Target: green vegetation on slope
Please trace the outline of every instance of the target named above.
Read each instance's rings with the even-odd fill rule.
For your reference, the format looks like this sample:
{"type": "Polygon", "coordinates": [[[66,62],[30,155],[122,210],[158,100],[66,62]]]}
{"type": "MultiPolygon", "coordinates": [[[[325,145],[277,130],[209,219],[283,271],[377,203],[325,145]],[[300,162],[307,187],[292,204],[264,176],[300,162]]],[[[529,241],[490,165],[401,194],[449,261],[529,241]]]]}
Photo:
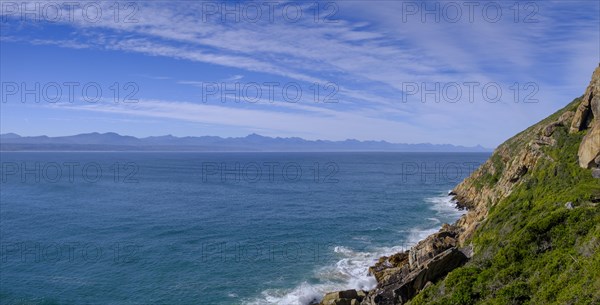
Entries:
{"type": "MultiPolygon", "coordinates": [[[[477,230],[469,242],[474,242],[475,256],[468,264],[449,273],[446,278],[422,291],[408,304],[503,304],[600,304],[600,202],[600,180],[592,178],[590,170],[580,168],[577,162],[577,150],[585,132],[570,135],[567,127],[557,128],[552,137],[557,140],[557,145],[544,147],[543,152],[553,160],[542,158],[533,169],[523,176],[523,181],[515,187],[511,194],[492,207],[487,218],[477,230]],[[566,207],[566,202],[572,202],[573,210],[566,207]]],[[[502,161],[498,156],[492,156],[495,172],[483,175],[474,185],[478,187],[495,183],[504,168],[502,161]]],[[[578,100],[540,123],[550,122],[566,110],[572,110],[578,100]]],[[[513,143],[517,136],[504,144],[516,147],[526,143],[513,143]]]]}

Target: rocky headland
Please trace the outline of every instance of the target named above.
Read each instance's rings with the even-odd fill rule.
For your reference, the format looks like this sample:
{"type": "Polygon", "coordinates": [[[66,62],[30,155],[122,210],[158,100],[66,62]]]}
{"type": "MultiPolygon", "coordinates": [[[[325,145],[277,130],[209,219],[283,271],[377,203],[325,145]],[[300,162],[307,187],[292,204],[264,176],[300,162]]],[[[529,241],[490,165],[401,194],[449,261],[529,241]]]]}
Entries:
{"type": "Polygon", "coordinates": [[[419,242],[407,251],[380,258],[368,271],[377,279],[377,286],[369,291],[350,290],[328,293],[317,305],[360,305],[427,304],[599,304],[600,300],[600,245],[600,212],[597,205],[600,201],[600,66],[595,71],[584,95],[549,117],[523,131],[499,146],[489,159],[451,192],[459,207],[468,210],[454,225],[446,224],[436,233],[419,242]],[[546,264],[557,264],[551,268],[546,264]]]}

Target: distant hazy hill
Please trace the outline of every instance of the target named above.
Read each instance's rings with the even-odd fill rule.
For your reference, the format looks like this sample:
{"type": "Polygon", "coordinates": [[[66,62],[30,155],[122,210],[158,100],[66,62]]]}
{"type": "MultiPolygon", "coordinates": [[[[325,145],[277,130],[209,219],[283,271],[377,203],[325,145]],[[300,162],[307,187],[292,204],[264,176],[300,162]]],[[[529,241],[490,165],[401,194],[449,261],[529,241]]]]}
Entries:
{"type": "Polygon", "coordinates": [[[405,144],[391,143],[384,141],[361,141],[350,139],[343,141],[329,141],[319,140],[313,141],[295,137],[289,138],[275,138],[252,134],[245,137],[229,138],[224,138],[213,136],[189,137],[176,137],[171,135],[140,138],[120,135],[116,133],[89,133],[70,136],[54,137],[43,136],[23,137],[13,133],[0,134],[0,151],[36,151],[49,150],[72,151],[89,151],[93,150],[108,151],[242,151],[385,151],[408,152],[488,152],[492,150],[479,146],[469,147],[440,144],[423,143],[419,144],[405,144]]]}

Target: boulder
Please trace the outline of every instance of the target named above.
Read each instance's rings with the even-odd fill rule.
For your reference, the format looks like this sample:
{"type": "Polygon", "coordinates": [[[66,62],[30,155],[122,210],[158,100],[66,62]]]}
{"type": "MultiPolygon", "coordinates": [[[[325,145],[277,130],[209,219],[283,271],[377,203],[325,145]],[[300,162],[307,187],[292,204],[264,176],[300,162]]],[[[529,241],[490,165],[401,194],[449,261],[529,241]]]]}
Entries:
{"type": "Polygon", "coordinates": [[[579,165],[584,168],[593,168],[599,165],[596,161],[597,158],[600,157],[600,119],[594,125],[588,132],[584,137],[580,145],[578,152],[579,161],[579,165]]]}
{"type": "Polygon", "coordinates": [[[445,231],[443,229],[439,232],[431,235],[410,249],[408,255],[409,265],[411,270],[420,267],[437,255],[452,247],[457,247],[456,232],[450,231],[445,231]]]}
{"type": "Polygon", "coordinates": [[[465,262],[472,253],[471,249],[459,250],[457,246],[458,226],[444,224],[440,230],[415,245],[408,251],[397,253],[389,257],[382,257],[369,271],[374,274],[378,282],[377,287],[368,293],[361,304],[366,305],[383,305],[400,304],[413,296],[429,283],[429,285],[445,276],[447,273],[465,262]]]}
{"type": "Polygon", "coordinates": [[[553,146],[556,144],[556,140],[555,139],[548,136],[542,136],[536,140],[535,143],[539,144],[537,145],[553,146]]]}
{"type": "Polygon", "coordinates": [[[409,300],[413,297],[426,286],[428,282],[436,281],[442,278],[448,273],[466,262],[467,258],[463,253],[456,248],[451,248],[434,257],[422,270],[418,270],[414,273],[414,277],[409,276],[409,277],[405,284],[394,291],[394,296],[398,303],[402,304],[409,300]]]}
{"type": "Polygon", "coordinates": [[[374,275],[378,283],[384,280],[394,273],[401,272],[401,270],[408,262],[408,258],[409,251],[400,252],[390,256],[390,257],[385,256],[380,258],[378,262],[373,266],[369,267],[369,274],[374,275]]]}
{"type": "Polygon", "coordinates": [[[597,67],[592,75],[592,79],[575,113],[571,124],[570,131],[572,133],[587,129],[589,127],[589,123],[593,120],[594,116],[598,119],[600,111],[600,107],[598,98],[600,97],[600,67],[597,67]]]}
{"type": "Polygon", "coordinates": [[[550,137],[559,126],[562,126],[562,122],[559,118],[559,121],[553,122],[547,125],[542,129],[542,133],[541,133],[543,137],[550,137]]]}
{"type": "Polygon", "coordinates": [[[593,98],[590,103],[590,109],[592,113],[595,118],[600,118],[600,88],[599,90],[595,92],[595,96],[593,98]]]}
{"type": "Polygon", "coordinates": [[[600,164],[596,162],[596,158],[600,157],[600,67],[598,67],[593,74],[592,79],[573,118],[570,131],[575,132],[587,129],[590,129],[581,142],[578,153],[579,161],[580,166],[584,168],[591,168],[596,167],[600,164]]]}
{"type": "Polygon", "coordinates": [[[336,299],[320,304],[329,305],[350,305],[357,304],[356,301],[357,300],[349,299],[336,299]],[[351,302],[355,301],[354,302],[354,303],[351,302]]]}
{"type": "Polygon", "coordinates": [[[513,183],[516,182],[524,175],[528,172],[528,170],[527,166],[523,165],[518,167],[512,172],[512,173],[509,179],[509,181],[513,183]]]}
{"type": "Polygon", "coordinates": [[[404,304],[414,296],[427,285],[439,280],[449,272],[465,263],[468,259],[463,253],[455,247],[453,247],[442,252],[425,262],[420,267],[413,269],[407,274],[396,274],[390,277],[385,281],[378,284],[376,288],[370,292],[362,303],[364,305],[389,305],[404,304]]]}
{"type": "Polygon", "coordinates": [[[590,101],[583,100],[579,105],[576,111],[570,128],[570,132],[573,133],[583,130],[587,129],[588,125],[591,120],[590,115],[591,117],[590,101]]]}
{"type": "Polygon", "coordinates": [[[566,111],[566,112],[562,114],[559,118],[558,122],[563,126],[569,126],[571,123],[575,113],[574,111],[566,111]]]}
{"type": "Polygon", "coordinates": [[[341,291],[333,292],[326,294],[322,301],[318,304],[323,305],[359,305],[361,301],[365,298],[367,292],[359,290],[360,291],[354,290],[347,290],[341,291]]]}

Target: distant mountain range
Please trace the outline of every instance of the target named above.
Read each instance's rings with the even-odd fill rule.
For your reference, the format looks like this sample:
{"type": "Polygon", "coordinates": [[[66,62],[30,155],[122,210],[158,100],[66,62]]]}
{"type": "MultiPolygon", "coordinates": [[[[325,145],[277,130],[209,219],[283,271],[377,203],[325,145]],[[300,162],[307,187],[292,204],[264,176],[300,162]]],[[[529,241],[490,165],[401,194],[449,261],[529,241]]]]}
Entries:
{"type": "Polygon", "coordinates": [[[432,144],[428,143],[410,144],[391,143],[384,141],[361,141],[350,139],[344,141],[308,140],[296,137],[286,138],[275,138],[252,134],[245,137],[235,137],[225,138],[214,136],[186,137],[177,137],[170,135],[140,138],[112,133],[95,133],[90,133],[57,137],[39,136],[23,137],[13,133],[0,134],[0,151],[7,151],[194,151],[213,152],[224,151],[231,152],[254,151],[308,152],[343,151],[373,151],[408,152],[488,152],[492,150],[478,145],[474,147],[457,146],[448,144],[432,144]]]}

